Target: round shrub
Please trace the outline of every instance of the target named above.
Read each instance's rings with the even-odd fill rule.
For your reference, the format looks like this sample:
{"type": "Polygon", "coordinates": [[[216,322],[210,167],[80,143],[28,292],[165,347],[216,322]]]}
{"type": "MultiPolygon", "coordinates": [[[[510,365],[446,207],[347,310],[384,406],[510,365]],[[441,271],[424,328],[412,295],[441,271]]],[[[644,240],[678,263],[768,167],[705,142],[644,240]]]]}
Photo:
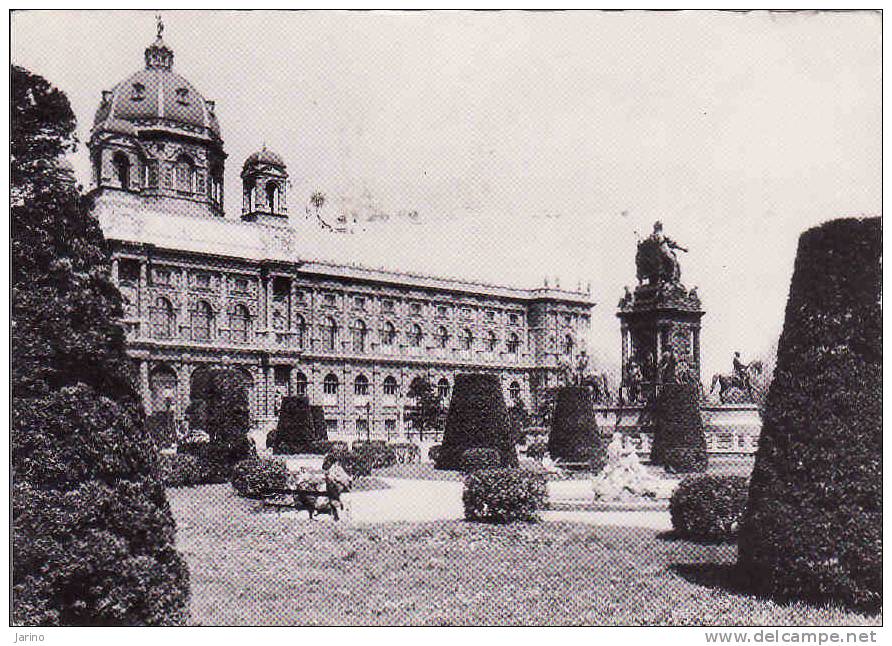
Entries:
{"type": "Polygon", "coordinates": [[[882,600],[882,306],[882,235],[880,218],[835,220],[805,232],[799,242],[773,380],[767,397],[763,426],[751,481],[750,495],[739,533],[739,569],[754,591],[781,599],[797,598],[820,602],[832,601],[872,612],[880,611],[882,600]]]}
{"type": "Polygon", "coordinates": [[[673,494],[670,501],[670,510],[673,527],[680,536],[697,539],[719,541],[732,538],[736,531],[738,523],[744,511],[748,494],[748,479],[741,476],[725,476],[704,475],[685,477],[673,494]]]}
{"type": "Polygon", "coordinates": [[[219,478],[215,479],[211,477],[211,469],[207,460],[188,453],[177,453],[175,454],[163,454],[159,456],[159,468],[163,484],[167,487],[178,487],[210,484],[223,481],[219,478]]]}
{"type": "Polygon", "coordinates": [[[508,421],[508,414],[502,392],[500,380],[496,374],[457,374],[446,421],[443,442],[436,461],[436,469],[458,470],[461,466],[461,458],[466,450],[474,448],[493,448],[501,453],[503,466],[516,467],[518,463],[513,434],[508,421]]]}
{"type": "Polygon", "coordinates": [[[600,472],[606,463],[606,448],[598,431],[596,418],[589,391],[586,387],[563,387],[557,392],[553,417],[553,424],[547,445],[550,456],[554,459],[566,462],[587,462],[594,474],[600,472]]]}
{"type": "Polygon", "coordinates": [[[466,520],[496,523],[506,523],[518,521],[533,522],[539,520],[539,511],[547,506],[547,491],[545,478],[540,474],[518,468],[498,468],[477,471],[469,475],[465,481],[463,495],[464,512],[466,520]]]}
{"type": "Polygon", "coordinates": [[[501,467],[501,454],[496,449],[479,448],[466,450],[462,456],[461,469],[464,473],[469,474],[482,469],[489,469],[501,467]]]}
{"type": "Polygon", "coordinates": [[[436,444],[431,446],[428,450],[428,459],[432,462],[436,463],[440,453],[441,445],[436,444]]]}
{"type": "Polygon", "coordinates": [[[238,463],[234,467],[231,482],[237,493],[241,496],[251,498],[258,498],[262,497],[271,490],[285,488],[288,472],[286,464],[280,460],[270,459],[252,458],[238,463]]]}
{"type": "Polygon", "coordinates": [[[660,392],[654,400],[649,412],[652,418],[654,437],[650,458],[651,463],[664,466],[667,471],[679,473],[705,472],[708,462],[704,430],[699,407],[699,395],[697,385],[668,383],[660,386],[660,392]]]}
{"type": "Polygon", "coordinates": [[[314,435],[313,420],[309,400],[305,397],[286,397],[282,400],[276,429],[267,436],[267,446],[272,449],[274,454],[290,454],[309,453],[313,442],[317,440],[314,435]]]}
{"type": "Polygon", "coordinates": [[[543,459],[548,450],[547,442],[540,441],[538,442],[533,442],[527,449],[526,454],[528,458],[540,460],[543,459]]]}

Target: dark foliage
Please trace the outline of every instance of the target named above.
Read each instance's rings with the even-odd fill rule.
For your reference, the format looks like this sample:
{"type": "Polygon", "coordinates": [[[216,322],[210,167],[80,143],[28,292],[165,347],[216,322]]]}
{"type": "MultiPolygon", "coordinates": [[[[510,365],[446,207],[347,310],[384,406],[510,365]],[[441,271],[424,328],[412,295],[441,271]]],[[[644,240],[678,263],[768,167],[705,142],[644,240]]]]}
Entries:
{"type": "Polygon", "coordinates": [[[256,451],[247,436],[250,425],[249,401],[243,376],[234,370],[222,368],[202,369],[193,380],[190,405],[197,416],[202,414],[203,420],[196,426],[206,431],[210,438],[209,443],[185,445],[182,450],[208,460],[211,470],[211,478],[229,481],[232,467],[238,462],[253,456],[256,451]]]}
{"type": "Polygon", "coordinates": [[[552,429],[548,439],[548,452],[553,459],[574,463],[587,462],[593,474],[600,472],[606,463],[606,448],[598,431],[596,418],[589,390],[584,387],[571,386],[560,389],[556,395],[552,429]]]}
{"type": "Polygon", "coordinates": [[[167,487],[178,487],[208,484],[215,484],[226,480],[220,476],[213,477],[210,463],[206,459],[190,453],[177,453],[175,454],[161,454],[159,461],[159,467],[163,484],[167,487]]]}
{"type": "Polygon", "coordinates": [[[713,541],[719,541],[733,538],[746,505],[748,490],[748,479],[741,476],[698,475],[686,477],[672,495],[670,502],[670,510],[673,527],[677,534],[682,537],[713,541]]]}
{"type": "Polygon", "coordinates": [[[496,523],[507,523],[519,521],[534,522],[539,519],[539,511],[547,507],[547,490],[545,477],[527,470],[515,468],[500,468],[475,471],[466,478],[463,493],[464,512],[466,520],[496,523]]]}
{"type": "Polygon", "coordinates": [[[82,198],[60,156],[74,148],[74,118],[66,97],[43,79],[17,67],[11,67],[11,185],[10,190],[12,343],[12,623],[18,625],[155,625],[184,623],[188,610],[188,570],[174,547],[174,523],[159,476],[156,444],[146,431],[144,412],[132,384],[132,362],[125,354],[121,297],[110,277],[106,244],[96,220],[89,215],[90,204],[82,198]]]}
{"type": "Polygon", "coordinates": [[[267,437],[267,447],[272,449],[274,454],[288,454],[309,453],[315,439],[312,414],[308,399],[304,397],[285,397],[282,401],[277,426],[267,437]]]}
{"type": "Polygon", "coordinates": [[[666,467],[667,471],[679,473],[702,472],[706,470],[708,462],[704,429],[699,408],[699,396],[696,384],[662,384],[659,393],[651,405],[650,413],[653,424],[654,440],[651,450],[650,462],[666,467]]]}
{"type": "Polygon", "coordinates": [[[428,450],[428,459],[432,462],[436,463],[440,453],[441,445],[436,444],[431,446],[428,450]]]}
{"type": "Polygon", "coordinates": [[[782,599],[831,600],[872,612],[880,610],[882,599],[882,394],[881,225],[879,219],[838,219],[805,232],[800,238],[773,381],[769,389],[763,426],[739,541],[739,569],[754,590],[782,599]]]}
{"type": "Polygon", "coordinates": [[[539,460],[543,459],[548,450],[547,442],[540,442],[542,441],[530,444],[526,451],[526,456],[530,458],[539,460]]]}
{"type": "Polygon", "coordinates": [[[463,453],[471,448],[494,448],[502,454],[502,464],[507,467],[516,467],[518,463],[515,447],[508,421],[507,411],[503,397],[499,377],[493,374],[457,374],[447,419],[443,441],[436,463],[436,469],[459,470],[463,453]]]}
{"type": "Polygon", "coordinates": [[[356,446],[355,444],[352,453],[353,459],[355,464],[360,465],[358,475],[369,475],[372,469],[385,468],[396,464],[397,460],[396,455],[392,447],[385,444],[367,443],[356,446]]]}
{"type": "Polygon", "coordinates": [[[272,490],[285,488],[287,482],[288,470],[286,464],[280,460],[256,458],[252,458],[238,463],[233,468],[231,482],[237,493],[241,496],[251,498],[261,498],[272,490]]]}
{"type": "Polygon", "coordinates": [[[310,408],[312,421],[313,435],[313,440],[317,442],[325,441],[328,439],[327,428],[325,421],[325,414],[323,406],[311,406],[310,408]]]}
{"type": "Polygon", "coordinates": [[[526,438],[525,429],[531,425],[531,417],[523,401],[518,398],[508,409],[508,422],[512,433],[513,441],[515,445],[524,443],[526,438]]]}
{"type": "Polygon", "coordinates": [[[229,481],[232,475],[232,469],[235,464],[256,455],[254,448],[250,440],[244,435],[225,442],[197,442],[180,445],[179,450],[181,454],[194,456],[207,466],[206,477],[204,483],[216,483],[229,481]]]}
{"type": "Polygon", "coordinates": [[[476,448],[465,451],[462,457],[461,466],[462,472],[469,474],[482,469],[488,469],[501,467],[501,455],[499,451],[495,449],[485,448],[476,448]]]}
{"type": "Polygon", "coordinates": [[[442,420],[443,408],[443,402],[427,379],[419,379],[412,382],[407,393],[407,397],[415,402],[412,406],[407,406],[405,418],[411,425],[413,430],[420,435],[436,432],[439,428],[442,420]]]}
{"type": "Polygon", "coordinates": [[[154,412],[146,417],[146,428],[149,435],[155,442],[159,448],[169,447],[177,443],[177,437],[173,411],[154,412]]]}

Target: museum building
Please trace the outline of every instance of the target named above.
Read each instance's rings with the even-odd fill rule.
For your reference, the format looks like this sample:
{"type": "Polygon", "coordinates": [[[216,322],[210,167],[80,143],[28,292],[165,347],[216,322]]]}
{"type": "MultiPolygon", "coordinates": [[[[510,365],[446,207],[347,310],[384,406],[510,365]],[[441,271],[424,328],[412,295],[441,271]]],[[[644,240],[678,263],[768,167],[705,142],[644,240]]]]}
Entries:
{"type": "Polygon", "coordinates": [[[427,379],[443,400],[448,400],[457,372],[495,372],[501,377],[506,401],[521,400],[531,409],[544,388],[555,383],[562,365],[575,361],[590,327],[591,294],[551,288],[524,289],[375,269],[305,257],[301,252],[302,227],[320,226],[306,219],[288,220],[288,173],[285,161],[266,147],[246,158],[242,170],[243,207],[239,218],[224,215],[224,144],[213,101],[207,100],[184,78],[172,70],[174,54],[159,35],[145,51],[145,67],[103,93],[89,140],[95,213],[112,250],[112,273],[125,299],[125,323],[129,352],[139,367],[140,390],[148,412],[172,410],[177,420],[184,420],[193,376],[211,366],[227,366],[245,377],[254,425],[268,425],[274,420],[283,395],[304,395],[323,408],[330,437],[402,438],[411,433],[404,411],[413,404],[407,394],[414,379],[427,379]]]}

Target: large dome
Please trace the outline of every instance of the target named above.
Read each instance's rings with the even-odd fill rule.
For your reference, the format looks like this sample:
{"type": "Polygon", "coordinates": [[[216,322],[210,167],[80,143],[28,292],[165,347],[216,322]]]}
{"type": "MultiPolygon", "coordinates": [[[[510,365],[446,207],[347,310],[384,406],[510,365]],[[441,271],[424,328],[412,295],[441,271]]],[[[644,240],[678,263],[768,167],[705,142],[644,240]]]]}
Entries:
{"type": "Polygon", "coordinates": [[[125,122],[139,129],[157,129],[177,131],[206,139],[221,140],[220,127],[215,115],[213,102],[208,101],[182,76],[172,71],[173,53],[163,42],[160,37],[146,50],[146,68],[135,73],[115,86],[112,90],[103,93],[103,100],[95,115],[93,133],[102,131],[121,132],[125,122]]]}

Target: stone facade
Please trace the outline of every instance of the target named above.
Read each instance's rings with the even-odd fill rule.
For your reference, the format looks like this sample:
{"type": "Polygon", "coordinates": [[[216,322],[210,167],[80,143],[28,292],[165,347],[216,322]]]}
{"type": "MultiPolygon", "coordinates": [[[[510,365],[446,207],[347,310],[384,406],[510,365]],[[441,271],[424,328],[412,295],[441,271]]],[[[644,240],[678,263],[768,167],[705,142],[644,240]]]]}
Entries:
{"type": "Polygon", "coordinates": [[[146,52],[147,67],[104,94],[89,144],[94,166],[95,213],[113,250],[113,274],[126,300],[125,319],[130,355],[138,362],[141,388],[147,411],[171,410],[183,421],[195,370],[212,366],[229,366],[245,376],[254,424],[270,426],[283,396],[305,393],[313,404],[323,404],[330,437],[402,438],[410,432],[405,417],[410,385],[414,379],[425,378],[447,401],[457,372],[490,371],[500,375],[507,401],[522,400],[529,409],[535,406],[539,389],[555,384],[559,360],[572,360],[584,347],[590,324],[590,294],[550,288],[528,290],[378,270],[302,257],[299,232],[288,220],[286,195],[287,173],[283,159],[265,148],[247,159],[242,172],[244,196],[242,219],[224,217],[222,206],[223,141],[210,103],[172,71],[173,54],[159,38],[146,52]],[[180,102],[169,104],[171,91],[180,102]]]}

